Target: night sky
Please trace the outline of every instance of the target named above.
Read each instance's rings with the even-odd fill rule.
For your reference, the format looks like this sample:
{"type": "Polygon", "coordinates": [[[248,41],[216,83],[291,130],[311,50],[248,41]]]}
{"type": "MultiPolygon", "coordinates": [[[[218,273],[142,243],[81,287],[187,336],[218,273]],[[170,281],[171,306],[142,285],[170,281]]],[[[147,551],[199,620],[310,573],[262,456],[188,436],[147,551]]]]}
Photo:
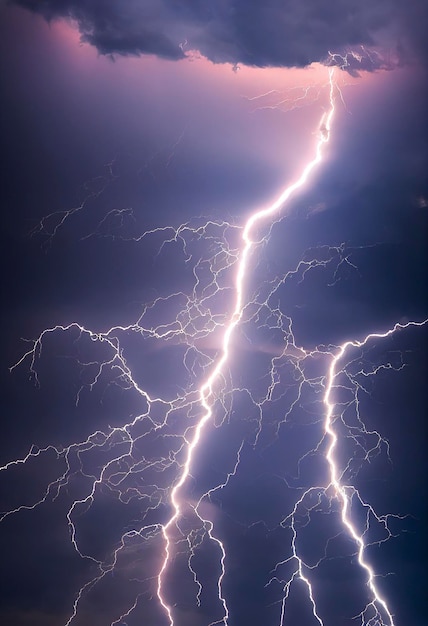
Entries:
{"type": "MultiPolygon", "coordinates": [[[[171,555],[163,576],[162,594],[177,626],[317,626],[305,583],[296,576],[283,603],[297,560],[293,556],[293,531],[323,626],[392,626],[385,613],[374,617],[366,575],[358,565],[356,547],[341,525],[339,505],[329,486],[324,398],[329,364],[343,342],[427,319],[428,129],[426,6],[425,1],[213,0],[21,0],[0,6],[2,179],[1,187],[3,276],[0,470],[0,622],[6,626],[169,626],[168,616],[158,597],[158,577],[166,554],[162,529],[172,517],[171,491],[180,479],[189,444],[203,412],[197,392],[220,358],[224,329],[232,316],[243,226],[251,213],[269,205],[304,169],[324,131],[319,121],[329,107],[329,69],[334,65],[336,112],[321,163],[273,221],[258,227],[245,281],[243,316],[232,337],[230,358],[212,390],[212,413],[192,458],[190,473],[181,490],[181,515],[171,529],[171,555]],[[220,599],[221,542],[225,549],[220,599]]],[[[339,442],[336,457],[342,484],[360,493],[352,498],[351,517],[368,545],[366,555],[397,626],[427,626],[427,585],[427,324],[405,328],[347,353],[334,380],[334,426],[339,442]]]]}

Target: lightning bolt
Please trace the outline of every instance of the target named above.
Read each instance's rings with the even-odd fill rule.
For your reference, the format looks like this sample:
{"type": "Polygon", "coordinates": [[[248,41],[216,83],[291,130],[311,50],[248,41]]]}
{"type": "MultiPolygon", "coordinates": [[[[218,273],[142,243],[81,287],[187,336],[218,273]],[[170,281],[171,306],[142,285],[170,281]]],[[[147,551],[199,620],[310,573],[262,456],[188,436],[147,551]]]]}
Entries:
{"type": "MultiPolygon", "coordinates": [[[[334,491],[335,496],[340,502],[342,522],[348,533],[355,543],[358,551],[358,562],[361,567],[366,572],[368,585],[372,595],[372,600],[370,604],[374,611],[374,616],[370,616],[368,623],[390,624],[390,626],[394,626],[395,622],[386,602],[379,592],[375,582],[375,574],[373,569],[366,560],[364,538],[358,531],[350,516],[351,503],[350,494],[356,493],[359,498],[359,494],[352,488],[350,489],[342,483],[337,461],[334,454],[338,444],[338,436],[335,431],[333,418],[335,405],[332,396],[332,392],[336,378],[338,365],[349,349],[365,346],[371,340],[377,338],[386,338],[398,330],[414,325],[424,325],[426,321],[420,323],[410,322],[406,324],[397,324],[391,329],[383,333],[372,333],[368,335],[361,341],[356,340],[344,342],[336,354],[332,359],[328,374],[324,402],[326,409],[325,432],[329,440],[326,456],[330,471],[330,484],[334,491]],[[385,616],[387,621],[383,621],[385,616]]],[[[363,614],[369,611],[367,606],[363,614]]]]}
{"type": "MultiPolygon", "coordinates": [[[[212,487],[193,499],[189,495],[203,439],[208,437],[210,428],[222,425],[230,413],[233,393],[247,396],[256,414],[253,446],[264,444],[266,426],[263,420],[265,407],[284,398],[287,393],[280,376],[284,362],[291,367],[295,397],[287,397],[289,408],[272,430],[275,440],[302,398],[305,388],[322,397],[323,415],[319,442],[297,462],[299,474],[308,458],[317,455],[323,459],[325,481],[299,490],[299,497],[278,526],[291,533],[290,554],[275,565],[266,587],[279,585],[281,591],[279,625],[284,626],[291,590],[299,580],[304,584],[314,622],[325,626],[312,575],[316,568],[332,558],[328,550],[338,538],[346,535],[365,582],[368,600],[356,616],[362,626],[395,626],[393,615],[376,582],[376,573],[367,556],[373,520],[384,532],[378,544],[395,535],[389,522],[403,518],[397,514],[380,515],[364,499],[352,481],[356,471],[353,466],[357,453],[344,464],[340,459],[341,443],[349,439],[365,463],[389,446],[378,432],[367,428],[360,414],[359,395],[366,381],[382,369],[400,370],[404,366],[402,358],[367,369],[361,363],[361,353],[378,340],[385,340],[406,329],[426,325],[428,321],[397,324],[385,332],[369,333],[363,339],[351,339],[338,346],[319,347],[310,351],[296,344],[292,322],[273,302],[279,288],[291,280],[303,281],[309,272],[336,263],[332,284],[339,280],[340,267],[358,271],[344,245],[321,248],[285,275],[266,282],[255,297],[248,295],[253,252],[269,240],[260,234],[263,228],[270,233],[274,224],[283,218],[286,201],[306,185],[314,169],[322,162],[325,144],[329,142],[338,99],[344,101],[335,77],[336,68],[328,67],[329,106],[321,118],[313,157],[295,180],[271,204],[252,213],[242,227],[226,221],[206,221],[150,230],[134,241],[150,238],[161,238],[158,255],[171,243],[180,246],[187,265],[197,256],[192,268],[194,286],[190,296],[181,291],[158,297],[145,306],[136,322],[97,333],[76,322],[45,329],[11,371],[29,359],[31,375],[39,383],[38,364],[51,334],[68,332],[78,353],[76,363],[86,374],[76,397],[77,406],[84,395],[108,379],[106,390],[112,385],[126,391],[145,407],[125,423],[95,431],[80,441],[67,446],[32,447],[26,455],[5,464],[0,471],[14,471],[51,455],[59,466],[58,474],[35,501],[12,507],[0,515],[0,520],[26,510],[31,511],[50,500],[55,501],[79,477],[82,483],[78,497],[73,499],[66,516],[72,544],[78,556],[90,563],[93,573],[76,595],[66,626],[74,621],[87,594],[122,566],[128,549],[163,542],[149,576],[133,575],[130,580],[140,586],[126,608],[110,624],[123,624],[146,598],[156,597],[161,619],[173,626],[177,623],[168,577],[175,563],[185,558],[195,591],[196,606],[201,607],[205,588],[197,562],[198,551],[208,541],[216,553],[218,571],[215,586],[217,616],[208,626],[227,625],[231,617],[224,587],[227,573],[227,544],[216,534],[215,524],[203,508],[238,477],[245,440],[239,445],[231,470],[212,487]],[[163,397],[142,387],[123,346],[130,333],[155,346],[163,342],[184,347],[183,366],[192,377],[203,381],[197,388],[163,397]],[[121,503],[130,504],[137,499],[145,508],[140,522],[123,533],[112,554],[101,560],[83,548],[76,521],[89,511],[103,487],[115,494],[121,503]],[[279,333],[286,347],[271,359],[265,393],[260,395],[246,386],[229,385],[239,330],[251,322],[279,333]],[[305,556],[301,536],[321,512],[332,516],[331,533],[319,558],[310,563],[305,556]],[[312,374],[308,363],[319,360],[323,365],[323,372],[312,374]],[[87,355],[95,343],[99,348],[101,358],[93,359],[87,355]],[[164,310],[178,306],[179,313],[170,321],[164,310]],[[209,357],[212,337],[218,354],[209,357]],[[335,397],[348,391],[351,398],[344,401],[335,397]],[[92,463],[90,454],[108,459],[92,463]],[[346,413],[351,406],[356,410],[353,420],[346,413]],[[224,306],[224,299],[228,299],[230,312],[224,306]]],[[[48,215],[38,229],[52,237],[75,212],[82,211],[91,194],[76,209],[48,215]]],[[[110,212],[100,224],[100,230],[110,230],[110,219],[120,222],[133,216],[127,208],[110,212]]],[[[167,166],[182,138],[183,133],[168,153],[167,166]]],[[[113,178],[111,166],[103,185],[109,184],[113,178]]],[[[345,59],[332,56],[332,62],[339,66],[345,59]]]]}
{"type": "MultiPolygon", "coordinates": [[[[311,511],[323,509],[323,498],[328,502],[328,508],[331,512],[334,502],[338,502],[342,528],[355,545],[357,561],[366,576],[366,584],[372,596],[358,616],[362,626],[395,626],[394,618],[385,599],[381,594],[376,583],[376,575],[366,556],[367,545],[365,537],[370,525],[370,515],[385,529],[388,538],[392,536],[388,525],[390,518],[403,519],[400,515],[379,516],[370,505],[365,502],[351,481],[344,482],[346,471],[340,470],[340,464],[336,457],[340,442],[340,437],[335,428],[335,423],[337,419],[335,402],[333,396],[340,375],[348,375],[346,369],[349,365],[345,358],[352,349],[362,348],[374,340],[387,338],[402,330],[412,327],[421,327],[428,323],[427,319],[420,322],[409,321],[403,324],[398,323],[386,331],[370,333],[361,340],[349,340],[340,345],[335,352],[328,353],[330,362],[325,380],[325,388],[323,396],[323,403],[325,407],[325,416],[322,441],[326,442],[325,458],[329,469],[329,481],[325,487],[312,487],[306,490],[296,503],[291,514],[281,523],[289,525],[292,530],[292,557],[277,564],[274,573],[282,566],[294,559],[298,566],[284,583],[284,594],[280,622],[281,626],[285,623],[285,609],[292,583],[297,579],[302,580],[307,588],[314,618],[322,626],[324,622],[319,615],[314,598],[314,592],[309,576],[304,572],[312,570],[320,564],[321,558],[313,567],[305,562],[298,548],[298,530],[302,525],[301,518],[304,518],[303,526],[309,523],[311,511]],[[366,523],[363,532],[359,532],[357,525],[352,518],[351,511],[354,497],[366,512],[366,523]],[[338,365],[344,361],[346,365],[341,369],[338,365]]],[[[381,442],[387,444],[377,432],[367,433],[358,410],[358,384],[355,393],[355,401],[357,408],[357,416],[362,432],[375,436],[377,442],[371,452],[379,451],[378,447],[381,442]]],[[[383,368],[392,369],[392,364],[377,366],[370,375],[360,369],[358,373],[364,376],[373,375],[383,368]]],[[[279,580],[275,575],[268,584],[279,580]]],[[[365,457],[370,458],[370,450],[365,457]]],[[[317,349],[314,353],[320,354],[317,349]]]]}
{"type": "MultiPolygon", "coordinates": [[[[330,98],[330,107],[328,112],[323,114],[320,125],[326,131],[319,135],[314,158],[305,167],[299,178],[285,189],[271,205],[252,214],[248,219],[243,229],[242,238],[243,243],[240,251],[235,284],[236,297],[234,309],[230,322],[226,325],[222,343],[222,353],[211,373],[201,387],[199,392],[200,402],[204,410],[203,415],[196,427],[194,435],[188,446],[186,460],[179,480],[172,490],[171,495],[171,500],[174,510],[174,514],[165,526],[163,532],[166,544],[166,556],[159,574],[158,595],[160,602],[167,612],[171,626],[175,623],[171,611],[163,595],[163,578],[170,559],[170,529],[180,517],[181,511],[180,491],[189,476],[193,458],[194,451],[199,442],[203,429],[212,416],[212,405],[210,401],[214,396],[214,385],[221,376],[230,356],[230,347],[233,334],[242,317],[244,304],[244,295],[245,281],[248,273],[249,255],[256,242],[253,238],[253,232],[258,223],[278,214],[291,195],[305,184],[311,172],[322,159],[322,146],[329,141],[331,125],[335,110],[334,69],[329,69],[330,98]]],[[[215,539],[221,550],[221,573],[219,581],[219,598],[224,608],[225,614],[223,621],[227,625],[228,615],[228,610],[221,591],[221,582],[225,574],[224,561],[226,554],[224,546],[220,540],[215,539]]],[[[202,520],[206,525],[208,520],[202,520]]]]}

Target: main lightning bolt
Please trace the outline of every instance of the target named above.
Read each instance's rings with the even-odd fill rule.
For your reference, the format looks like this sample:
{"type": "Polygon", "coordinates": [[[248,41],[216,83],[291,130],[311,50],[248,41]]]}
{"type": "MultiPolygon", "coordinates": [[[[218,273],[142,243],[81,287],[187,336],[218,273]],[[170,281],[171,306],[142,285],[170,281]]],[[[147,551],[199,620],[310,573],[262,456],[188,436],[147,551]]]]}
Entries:
{"type": "MultiPolygon", "coordinates": [[[[365,501],[350,479],[352,458],[343,469],[338,457],[343,436],[352,441],[368,461],[388,445],[377,431],[368,431],[360,415],[359,403],[360,379],[372,376],[383,368],[400,370],[403,363],[374,366],[369,372],[350,354],[412,326],[421,326],[428,321],[399,324],[382,333],[369,333],[362,339],[352,339],[337,346],[307,350],[296,345],[291,319],[271,303],[279,287],[295,277],[302,281],[313,268],[325,267],[337,260],[333,282],[340,280],[339,268],[357,269],[343,246],[319,248],[309,260],[303,259],[294,270],[271,282],[267,281],[256,296],[248,295],[252,252],[268,239],[258,236],[259,227],[269,230],[282,218],[287,201],[306,184],[313,170],[320,164],[330,136],[338,99],[344,101],[335,78],[336,67],[328,70],[329,104],[321,119],[313,157],[304,167],[299,177],[268,206],[252,213],[241,228],[226,222],[206,221],[203,225],[156,228],[135,240],[154,235],[163,237],[160,251],[169,243],[179,244],[188,263],[193,257],[192,246],[201,240],[215,250],[202,255],[193,267],[194,287],[190,297],[181,292],[159,297],[145,307],[135,324],[114,327],[103,333],[92,331],[77,323],[46,329],[11,370],[29,358],[31,373],[38,379],[37,366],[46,338],[54,332],[70,333],[86,355],[86,344],[98,344],[102,360],[81,357],[77,364],[90,373],[77,394],[76,405],[86,389],[92,390],[110,372],[114,373],[113,383],[138,397],[146,408],[126,424],[94,432],[85,439],[65,447],[51,445],[41,448],[32,447],[26,456],[6,463],[0,471],[13,470],[52,454],[64,467],[36,502],[11,508],[0,516],[0,520],[24,510],[32,510],[50,499],[55,500],[74,476],[81,475],[86,491],[74,500],[66,516],[75,552],[95,567],[95,575],[78,591],[67,626],[76,618],[85,595],[117,568],[128,546],[162,538],[162,555],[154,574],[138,581],[143,585],[153,583],[158,603],[169,626],[175,626],[174,606],[169,600],[168,575],[177,556],[188,555],[187,563],[195,586],[198,607],[204,590],[194,562],[196,551],[207,537],[219,555],[219,574],[216,580],[216,601],[222,616],[209,624],[229,624],[230,613],[224,588],[227,563],[227,545],[216,535],[214,522],[204,512],[204,505],[238,474],[244,442],[239,447],[233,467],[224,480],[192,501],[187,493],[203,438],[215,421],[217,402],[227,414],[227,396],[245,390],[257,414],[254,445],[262,438],[264,406],[284,396],[280,378],[281,359],[292,365],[296,394],[283,418],[276,423],[275,438],[301,398],[305,385],[322,397],[323,415],[319,444],[299,460],[299,468],[310,455],[321,454],[326,470],[322,483],[305,489],[279,525],[291,532],[290,556],[277,563],[267,586],[279,583],[281,590],[279,626],[286,624],[286,607],[293,585],[300,580],[305,586],[314,622],[325,626],[316,598],[316,586],[310,576],[320,563],[328,560],[328,546],[341,534],[353,544],[353,554],[365,579],[369,597],[363,610],[356,615],[362,626],[395,626],[393,615],[376,582],[376,575],[367,555],[369,526],[372,517],[383,530],[386,538],[391,537],[390,519],[402,519],[399,515],[380,515],[365,501]],[[127,359],[119,337],[132,333],[153,342],[169,342],[186,346],[183,365],[192,376],[203,380],[196,389],[167,400],[141,387],[127,359]],[[76,519],[90,509],[103,485],[127,505],[135,498],[147,504],[140,527],[125,531],[112,555],[101,561],[81,548],[76,519]],[[250,321],[277,331],[286,339],[286,348],[272,359],[265,396],[257,399],[248,388],[224,391],[233,359],[237,329],[250,321]],[[320,558],[314,564],[306,561],[300,546],[300,533],[320,510],[340,517],[320,558]],[[356,408],[355,424],[348,423],[343,406],[335,397],[338,389],[353,390],[350,403],[356,408]],[[219,336],[219,352],[213,360],[199,346],[212,335],[219,336]],[[321,375],[308,375],[305,364],[316,358],[326,365],[321,375]],[[228,314],[218,308],[218,299],[225,292],[232,293],[232,304],[228,314]],[[169,450],[156,452],[149,449],[157,440],[172,442],[169,450]],[[165,318],[163,308],[177,305],[180,311],[171,322],[165,318]],[[357,524],[352,513],[355,506],[365,513],[365,525],[357,524]],[[168,504],[168,518],[154,518],[152,514],[168,504]],[[107,462],[87,460],[91,453],[106,455],[107,462]],[[177,422],[184,422],[182,434],[175,431],[177,422]],[[231,286],[225,278],[233,269],[234,277],[231,286]],[[373,442],[365,448],[362,438],[373,442]],[[174,469],[174,479],[167,476],[174,469]],[[282,575],[291,566],[292,572],[282,575]]],[[[90,197],[78,209],[49,216],[39,226],[52,237],[74,212],[83,210],[90,197]]],[[[110,623],[120,625],[136,610],[144,592],[139,592],[124,612],[110,623]]],[[[122,220],[127,213],[123,209],[116,215],[122,220]]]]}
{"type": "MultiPolygon", "coordinates": [[[[166,557],[159,575],[158,594],[161,603],[167,612],[171,626],[174,624],[171,610],[163,596],[162,590],[164,573],[167,568],[170,556],[170,541],[169,532],[172,525],[179,519],[181,510],[180,491],[189,476],[194,451],[198,444],[203,430],[206,424],[212,418],[212,407],[211,400],[214,396],[214,385],[221,376],[229,358],[231,340],[235,329],[242,317],[244,304],[244,294],[245,282],[248,272],[249,256],[254,245],[253,232],[258,223],[277,215],[292,194],[304,185],[315,166],[321,162],[323,145],[329,141],[331,125],[335,110],[335,94],[334,69],[329,69],[330,91],[329,97],[330,107],[328,112],[323,114],[320,125],[323,130],[318,139],[314,158],[307,164],[299,178],[285,189],[275,201],[268,207],[260,210],[251,215],[246,222],[242,235],[243,244],[240,252],[235,283],[236,296],[234,309],[230,321],[226,326],[223,338],[221,356],[207,379],[200,388],[200,400],[204,413],[196,427],[194,435],[188,446],[187,457],[179,480],[171,492],[171,500],[174,510],[174,514],[165,526],[163,532],[166,543],[166,557]]],[[[226,603],[221,594],[221,584],[224,574],[224,566],[225,550],[222,542],[217,539],[222,553],[222,570],[219,582],[220,598],[225,610],[224,624],[227,624],[228,614],[226,603]]]]}

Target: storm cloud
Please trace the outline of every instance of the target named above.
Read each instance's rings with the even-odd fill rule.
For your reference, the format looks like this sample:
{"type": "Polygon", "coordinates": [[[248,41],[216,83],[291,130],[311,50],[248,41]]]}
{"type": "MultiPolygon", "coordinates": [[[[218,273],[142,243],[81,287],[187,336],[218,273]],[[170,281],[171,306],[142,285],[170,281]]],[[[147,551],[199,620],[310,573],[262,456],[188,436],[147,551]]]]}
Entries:
{"type": "MultiPolygon", "coordinates": [[[[124,55],[148,54],[170,59],[182,59],[188,50],[196,50],[212,61],[263,67],[272,66],[303,67],[313,62],[327,60],[331,52],[343,55],[350,50],[363,50],[362,69],[375,69],[428,58],[422,25],[427,23],[428,9],[424,0],[415,0],[410,8],[401,0],[227,0],[128,0],[122,3],[115,0],[13,0],[17,4],[41,14],[48,20],[63,18],[73,20],[78,26],[82,40],[96,47],[101,54],[124,55]],[[382,54],[365,54],[365,47],[383,50],[382,54]]],[[[352,58],[350,72],[359,65],[358,58],[352,58]]],[[[336,56],[336,63],[341,64],[340,58],[336,56]]]]}

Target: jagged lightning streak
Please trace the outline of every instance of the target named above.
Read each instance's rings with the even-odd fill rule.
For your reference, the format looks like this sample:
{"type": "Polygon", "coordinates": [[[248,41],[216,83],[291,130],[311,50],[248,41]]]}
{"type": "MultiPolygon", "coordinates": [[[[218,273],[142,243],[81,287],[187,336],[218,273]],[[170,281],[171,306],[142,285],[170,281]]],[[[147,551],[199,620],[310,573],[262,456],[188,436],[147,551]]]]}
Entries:
{"type": "Polygon", "coordinates": [[[331,484],[334,489],[336,496],[341,502],[341,513],[342,521],[348,532],[358,546],[358,561],[361,567],[367,572],[368,584],[373,595],[373,603],[381,606],[387,616],[390,626],[394,626],[394,622],[393,617],[385,601],[381,596],[376,586],[374,579],[375,575],[373,570],[367,562],[365,558],[365,546],[363,538],[358,532],[351,520],[349,516],[350,501],[345,488],[341,483],[340,476],[334,454],[338,442],[338,438],[335,432],[332,419],[334,408],[334,402],[331,397],[338,364],[350,347],[363,347],[371,338],[385,338],[399,328],[403,328],[411,324],[404,325],[396,324],[394,328],[384,333],[373,333],[368,335],[361,341],[348,341],[342,344],[338,352],[333,358],[328,372],[326,389],[324,400],[326,408],[325,431],[330,440],[326,456],[330,469],[331,484]]]}
{"type": "MultiPolygon", "coordinates": [[[[360,567],[365,571],[367,578],[367,585],[372,595],[372,600],[360,614],[362,624],[373,624],[395,626],[395,621],[386,601],[382,596],[375,582],[375,572],[368,562],[366,556],[366,546],[363,535],[359,533],[350,515],[351,497],[356,494],[360,498],[357,490],[342,483],[342,476],[335,454],[339,439],[334,427],[334,418],[335,402],[332,397],[336,378],[340,371],[337,367],[349,350],[353,348],[361,348],[374,339],[382,339],[390,336],[401,329],[405,329],[411,326],[423,326],[428,320],[420,322],[396,323],[394,327],[384,332],[374,333],[369,334],[361,340],[349,340],[343,343],[332,356],[326,379],[325,391],[323,400],[326,410],[324,426],[324,432],[329,442],[325,456],[329,467],[330,482],[323,492],[327,493],[331,487],[334,492],[334,496],[340,503],[341,520],[345,529],[357,546],[357,557],[360,567]],[[371,606],[374,611],[374,615],[369,617],[367,622],[365,616],[371,606]]],[[[298,575],[307,585],[314,616],[321,626],[325,625],[317,612],[311,584],[303,572],[303,561],[298,552],[296,545],[296,539],[295,518],[298,506],[313,489],[309,489],[300,498],[293,511],[291,525],[293,529],[293,556],[298,562],[298,575]]],[[[291,583],[295,576],[293,575],[286,585],[285,601],[287,599],[291,583]]],[[[280,624],[284,624],[285,612],[285,602],[284,600],[280,624]]]]}
{"type": "MultiPolygon", "coordinates": [[[[323,146],[329,141],[331,126],[335,111],[335,91],[334,68],[329,68],[329,109],[321,118],[320,127],[322,131],[319,135],[314,158],[306,164],[300,176],[296,181],[287,187],[271,205],[252,214],[247,220],[242,235],[243,244],[240,253],[235,283],[236,296],[234,309],[230,321],[226,326],[222,342],[222,349],[221,356],[207,379],[200,388],[200,401],[204,412],[195,429],[194,435],[188,446],[186,458],[180,478],[172,490],[171,497],[174,513],[163,529],[166,545],[166,556],[159,574],[158,591],[159,600],[167,613],[171,626],[174,622],[171,610],[163,594],[163,578],[170,559],[170,541],[169,530],[179,518],[181,509],[180,492],[189,475],[194,451],[198,444],[203,430],[212,415],[212,407],[210,400],[214,394],[213,387],[221,374],[229,358],[231,338],[242,317],[243,312],[245,281],[248,271],[249,255],[256,241],[252,237],[252,232],[257,224],[277,214],[293,193],[304,185],[313,169],[321,162],[323,146]]],[[[227,625],[228,613],[227,606],[221,592],[221,581],[224,575],[224,568],[225,550],[221,541],[216,540],[221,548],[222,556],[222,570],[219,583],[219,598],[225,610],[223,622],[227,625]]]]}

